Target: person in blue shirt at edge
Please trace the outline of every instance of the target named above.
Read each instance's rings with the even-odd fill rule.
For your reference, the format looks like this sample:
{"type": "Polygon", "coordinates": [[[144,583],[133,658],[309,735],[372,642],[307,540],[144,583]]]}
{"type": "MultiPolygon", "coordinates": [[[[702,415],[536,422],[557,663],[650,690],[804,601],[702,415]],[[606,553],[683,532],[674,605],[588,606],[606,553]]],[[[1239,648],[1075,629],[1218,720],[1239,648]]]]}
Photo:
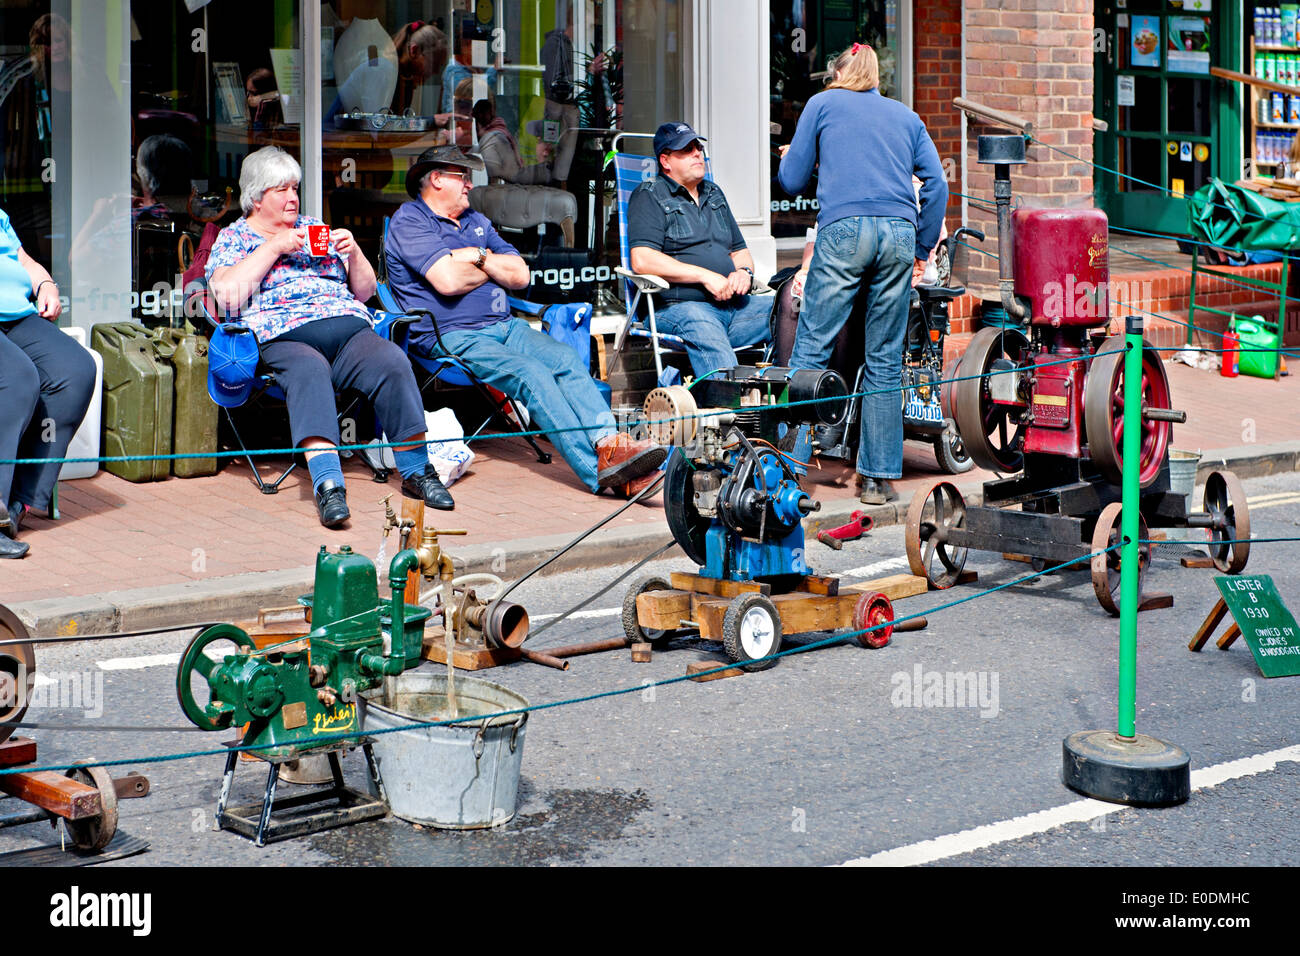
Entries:
{"type": "Polygon", "coordinates": [[[487,218],[469,207],[470,171],[484,169],[483,161],[451,145],[426,149],[406,175],[406,190],[412,201],[403,204],[391,219],[385,253],[391,288],[401,309],[428,309],[437,319],[437,330],[426,315],[412,325],[407,343],[410,350],[433,358],[452,353],[485,383],[523,403],[580,480],[595,494],[612,487],[631,498],[651,483],[668,450],[618,432],[615,419],[575,350],[510,315],[507,290],[524,288],[529,283],[529,268],[518,252],[497,233],[487,218]]]}
{"type": "Polygon", "coordinates": [[[5,211],[0,209],[0,558],[18,559],[26,555],[30,545],[15,539],[30,509],[49,511],[62,460],[92,400],[97,371],[88,351],[58,328],[56,322],[63,309],[58,288],[48,271],[25,252],[5,211]],[[2,463],[16,458],[45,459],[42,463],[18,465],[2,463]]]}
{"type": "Polygon", "coordinates": [[[898,393],[912,275],[923,270],[930,251],[937,244],[949,193],[937,151],[922,121],[910,108],[880,94],[878,58],[868,45],[855,43],[834,61],[827,89],[811,97],[802,112],[791,144],[783,149],[778,175],[782,188],[792,195],[802,191],[817,167],[818,232],[789,366],[796,368],[825,368],[837,336],[849,316],[860,287],[867,286],[864,389],[857,470],[862,480],[861,502],[879,505],[898,498],[889,480],[901,478],[903,433],[902,406],[898,393]],[[912,181],[913,174],[921,181],[919,218],[912,181]]]}
{"type": "Polygon", "coordinates": [[[671,284],[669,289],[658,294],[664,307],[656,309],[657,330],[682,337],[695,378],[736,366],[734,348],[767,342],[771,335],[769,326],[774,297],[749,295],[754,283],[754,262],[721,188],[705,178],[704,140],[686,123],[665,123],[658,128],[653,141],[659,176],[638,186],[628,202],[629,263],[633,272],[660,276],[671,284]]]}
{"type": "MultiPolygon", "coordinates": [[[[247,155],[240,170],[240,201],[244,216],[218,233],[204,275],[223,316],[248,327],[257,338],[261,362],[272,370],[286,397],[293,446],[304,450],[319,518],[324,527],[337,528],[350,518],[339,454],[340,434],[335,397],[335,389],[351,388],[366,395],[386,433],[406,443],[393,449],[403,495],[440,510],[453,510],[454,502],[427,456],[424,409],[409,360],[399,347],[374,333],[364,302],[376,292],[375,272],[348,229],[330,229],[326,255],[312,255],[305,245],[309,227],[325,225],[319,220],[299,213],[300,165],[287,152],[270,145],[247,155]]],[[[237,401],[242,404],[252,386],[250,381],[237,401]]]]}

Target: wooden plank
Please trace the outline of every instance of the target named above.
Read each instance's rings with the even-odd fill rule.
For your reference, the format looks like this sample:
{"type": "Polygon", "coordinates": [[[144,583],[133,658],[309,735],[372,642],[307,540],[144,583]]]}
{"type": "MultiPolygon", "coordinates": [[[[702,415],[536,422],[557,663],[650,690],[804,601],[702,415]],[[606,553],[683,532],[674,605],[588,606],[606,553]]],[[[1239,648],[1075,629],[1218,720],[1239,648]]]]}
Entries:
{"type": "Polygon", "coordinates": [[[674,571],[670,576],[670,582],[675,589],[720,597],[731,598],[743,593],[757,592],[765,594],[771,594],[771,584],[750,581],[743,582],[706,578],[698,575],[674,571]]]}
{"type": "Polygon", "coordinates": [[[824,630],[832,630],[851,626],[853,609],[860,595],[855,593],[837,596],[830,596],[795,592],[770,597],[781,617],[783,634],[793,634],[824,630]]]}
{"type": "MultiPolygon", "coordinates": [[[[456,642],[453,649],[453,663],[457,669],[471,671],[485,669],[510,663],[520,659],[521,649],[508,647],[496,648],[477,647],[456,642]]],[[[445,641],[440,637],[435,641],[425,640],[422,653],[423,659],[442,664],[446,663],[445,641]]]]}
{"type": "Polygon", "coordinates": [[[1141,596],[1138,608],[1138,612],[1174,607],[1174,600],[1172,594],[1164,592],[1152,592],[1141,596]]]}
{"type": "Polygon", "coordinates": [[[800,582],[796,589],[816,594],[834,596],[839,593],[839,578],[827,576],[805,576],[800,582]]]}
{"type": "Polygon", "coordinates": [[[692,595],[685,591],[675,590],[645,592],[637,596],[636,603],[638,621],[643,628],[654,629],[676,629],[680,627],[680,620],[691,617],[692,595]]]}
{"type": "Polygon", "coordinates": [[[689,679],[696,682],[704,682],[732,677],[742,676],[745,672],[738,668],[729,668],[711,673],[702,673],[708,671],[714,671],[726,663],[722,661],[696,661],[687,665],[686,673],[689,679]]]}
{"type": "Polygon", "coordinates": [[[1033,559],[1031,556],[1017,553],[1003,552],[1001,556],[1005,560],[1026,563],[1032,563],[1033,559]]]}
{"type": "Polygon", "coordinates": [[[700,636],[706,639],[721,641],[724,617],[731,599],[723,599],[694,595],[692,599],[692,605],[690,619],[698,623],[700,636]]]}
{"type": "Polygon", "coordinates": [[[1185,568],[1195,568],[1199,569],[1215,567],[1213,559],[1208,556],[1196,556],[1188,555],[1180,559],[1181,566],[1185,568]]]}
{"type": "Polygon", "coordinates": [[[901,599],[926,593],[928,589],[928,580],[923,577],[905,573],[878,578],[841,587],[841,595],[850,593],[855,594],[866,592],[881,592],[893,602],[901,599]]]}
{"type": "Polygon", "coordinates": [[[645,663],[652,661],[652,643],[639,642],[631,644],[631,662],[645,663]]]}
{"type": "MultiPolygon", "coordinates": [[[[400,494],[401,506],[401,518],[404,522],[410,520],[412,529],[411,536],[408,540],[410,544],[417,545],[424,525],[424,515],[425,503],[422,498],[410,498],[400,494]]],[[[419,603],[421,584],[421,575],[418,568],[408,572],[406,586],[403,593],[403,601],[407,604],[415,605],[419,603]]],[[[450,594],[444,594],[443,598],[445,602],[451,598],[450,594]]],[[[384,573],[386,569],[378,569],[384,573]]]]}
{"type": "Polygon", "coordinates": [[[100,794],[96,788],[53,771],[35,771],[37,772],[8,774],[0,776],[0,791],[46,810],[62,818],[80,820],[101,815],[103,811],[100,794]]]}
{"type": "Polygon", "coordinates": [[[1227,612],[1226,604],[1221,597],[1216,602],[1203,622],[1193,636],[1188,646],[1190,651],[1199,652],[1209,637],[1218,626],[1227,612]]]}
{"type": "Polygon", "coordinates": [[[955,582],[958,585],[978,582],[978,572],[971,570],[963,570],[958,576],[955,582]]]}
{"type": "Polygon", "coordinates": [[[0,766],[12,766],[36,761],[37,749],[34,739],[26,737],[13,737],[0,744],[0,766]]]}
{"type": "Polygon", "coordinates": [[[1217,645],[1220,649],[1224,650],[1228,649],[1235,640],[1241,636],[1241,632],[1240,627],[1234,622],[1217,641],[1217,645]]]}

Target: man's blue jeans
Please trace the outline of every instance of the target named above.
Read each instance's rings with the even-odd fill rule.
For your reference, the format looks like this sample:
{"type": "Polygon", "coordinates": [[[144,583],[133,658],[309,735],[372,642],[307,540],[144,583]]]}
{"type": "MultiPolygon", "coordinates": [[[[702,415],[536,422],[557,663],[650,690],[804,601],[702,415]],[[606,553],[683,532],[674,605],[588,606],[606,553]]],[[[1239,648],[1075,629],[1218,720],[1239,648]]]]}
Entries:
{"type": "Polygon", "coordinates": [[[789,366],[796,368],[825,368],[835,340],[849,316],[860,287],[866,294],[864,391],[868,393],[861,402],[861,434],[856,471],[865,476],[886,479],[901,478],[903,430],[901,389],[902,355],[909,305],[911,272],[915,254],[915,227],[905,219],[886,217],[849,217],[819,228],[789,366]]]}
{"type": "Polygon", "coordinates": [[[656,311],[656,324],[659,331],[679,336],[685,341],[687,353],[694,375],[698,378],[716,370],[733,368],[736,364],[734,349],[766,342],[770,339],[770,318],[775,298],[771,296],[747,295],[725,303],[688,301],[674,303],[656,311]]]}
{"type": "MultiPolygon", "coordinates": [[[[598,491],[595,441],[617,432],[616,420],[574,349],[533,328],[522,320],[511,318],[480,329],[445,332],[442,337],[443,344],[484,382],[526,405],[535,427],[549,431],[547,436],[578,477],[592,492],[598,491]]],[[[440,355],[432,335],[411,347],[440,355]]]]}

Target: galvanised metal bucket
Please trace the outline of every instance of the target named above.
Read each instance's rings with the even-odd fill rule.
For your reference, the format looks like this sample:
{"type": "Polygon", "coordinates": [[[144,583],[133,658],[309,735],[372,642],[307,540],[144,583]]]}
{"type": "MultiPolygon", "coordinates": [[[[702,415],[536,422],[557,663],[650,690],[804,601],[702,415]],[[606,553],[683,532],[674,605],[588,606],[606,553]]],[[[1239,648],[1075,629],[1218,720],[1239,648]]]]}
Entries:
{"type": "MultiPolygon", "coordinates": [[[[456,724],[382,734],[374,738],[373,750],[392,814],[409,822],[445,829],[467,829],[497,826],[507,822],[515,815],[527,712],[493,719],[481,715],[528,707],[526,698],[489,680],[458,676],[454,684],[460,719],[456,724]]],[[[447,674],[409,671],[387,681],[385,689],[360,698],[361,722],[365,732],[445,719],[447,674]]]]}
{"type": "MultiPolygon", "coordinates": [[[[1197,470],[1202,457],[1201,453],[1171,449],[1169,455],[1169,484],[1171,493],[1183,495],[1186,501],[1186,510],[1189,514],[1195,510],[1193,495],[1197,470]]],[[[1173,541],[1202,543],[1207,539],[1204,529],[1184,528],[1168,528],[1167,539],[1173,541]]]]}

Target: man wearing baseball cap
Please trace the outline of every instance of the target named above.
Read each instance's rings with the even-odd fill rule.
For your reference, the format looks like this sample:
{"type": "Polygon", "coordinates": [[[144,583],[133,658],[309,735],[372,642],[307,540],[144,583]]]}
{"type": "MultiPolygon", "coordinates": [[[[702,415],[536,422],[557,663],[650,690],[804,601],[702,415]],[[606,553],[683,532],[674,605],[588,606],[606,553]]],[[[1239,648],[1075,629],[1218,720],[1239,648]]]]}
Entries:
{"type": "Polygon", "coordinates": [[[705,178],[704,140],[686,123],[664,123],[653,137],[659,176],[638,186],[628,203],[628,233],[632,271],[660,276],[672,285],[659,295],[664,307],[656,310],[657,330],[682,337],[696,377],[736,365],[734,349],[769,341],[769,322],[774,298],[750,295],[755,283],[753,260],[721,188],[705,178]]]}
{"type": "Polygon", "coordinates": [[[614,417],[575,350],[510,315],[507,291],[525,288],[530,280],[529,268],[517,251],[498,234],[487,218],[469,207],[470,171],[484,168],[482,160],[451,146],[427,149],[407,173],[406,188],[413,201],[403,204],[391,220],[385,251],[390,286],[402,309],[429,309],[437,319],[437,329],[426,315],[411,326],[407,348],[430,357],[455,356],[484,382],[524,404],[581,481],[595,494],[612,487],[630,497],[646,487],[667,455],[664,448],[618,433],[614,417]]]}

